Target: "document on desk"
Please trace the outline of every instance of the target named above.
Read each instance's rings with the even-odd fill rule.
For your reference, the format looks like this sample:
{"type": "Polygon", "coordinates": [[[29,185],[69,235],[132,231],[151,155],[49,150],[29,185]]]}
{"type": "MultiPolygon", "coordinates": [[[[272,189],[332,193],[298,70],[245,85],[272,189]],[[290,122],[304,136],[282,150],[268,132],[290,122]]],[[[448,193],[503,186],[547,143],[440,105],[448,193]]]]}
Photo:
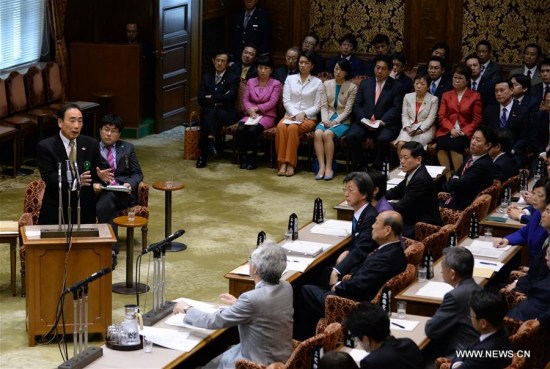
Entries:
{"type": "Polygon", "coordinates": [[[397,185],[404,180],[404,178],[396,177],[389,179],[387,182],[388,185],[397,185]]]}
{"type": "Polygon", "coordinates": [[[186,352],[190,351],[211,333],[204,333],[181,328],[177,329],[161,328],[145,326],[140,332],[141,335],[145,336],[156,344],[168,348],[175,350],[186,352]]]}
{"type": "Polygon", "coordinates": [[[413,331],[420,322],[418,321],[411,320],[399,319],[390,318],[390,329],[395,330],[413,331]]]}
{"type": "Polygon", "coordinates": [[[240,266],[231,271],[229,273],[241,275],[250,276],[249,265],[248,263],[245,264],[240,266]]]}
{"type": "Polygon", "coordinates": [[[420,288],[416,294],[417,296],[421,296],[433,298],[438,298],[442,299],[446,293],[452,290],[453,288],[451,285],[444,282],[427,281],[424,286],[420,288]]]}
{"type": "Polygon", "coordinates": [[[301,272],[303,273],[315,259],[312,257],[301,257],[288,255],[287,258],[287,266],[283,274],[287,272],[288,271],[296,271],[301,272]]]}
{"type": "Polygon", "coordinates": [[[130,193],[131,191],[131,189],[125,186],[121,185],[110,185],[106,186],[101,186],[102,189],[105,190],[113,191],[130,193]]]}
{"type": "Polygon", "coordinates": [[[346,352],[352,357],[354,361],[358,364],[367,356],[368,356],[369,352],[366,352],[365,350],[357,348],[352,348],[354,349],[349,349],[344,352],[346,352]]]}
{"type": "Polygon", "coordinates": [[[313,257],[317,256],[322,252],[328,249],[332,246],[331,244],[314,242],[308,241],[297,240],[293,241],[286,241],[280,246],[286,251],[288,255],[296,256],[313,257]]]}
{"type": "Polygon", "coordinates": [[[474,258],[474,269],[477,268],[489,269],[495,272],[498,272],[504,265],[503,263],[494,261],[488,261],[474,258]]]}
{"type": "Polygon", "coordinates": [[[196,308],[204,312],[210,313],[218,311],[221,308],[227,307],[226,305],[209,303],[209,302],[200,301],[182,297],[174,300],[176,302],[185,301],[187,304],[196,308]]]}
{"type": "Polygon", "coordinates": [[[351,233],[352,223],[351,221],[335,220],[328,220],[322,223],[318,224],[311,228],[311,233],[327,235],[341,237],[348,237],[351,233]]]}
{"type": "Polygon", "coordinates": [[[470,250],[473,255],[476,256],[492,258],[498,259],[507,251],[511,248],[511,244],[501,248],[494,248],[492,241],[485,241],[475,240],[468,246],[465,247],[470,250]]]}
{"type": "Polygon", "coordinates": [[[0,234],[7,234],[5,235],[13,234],[17,234],[18,232],[18,222],[16,221],[0,221],[0,234]]]}

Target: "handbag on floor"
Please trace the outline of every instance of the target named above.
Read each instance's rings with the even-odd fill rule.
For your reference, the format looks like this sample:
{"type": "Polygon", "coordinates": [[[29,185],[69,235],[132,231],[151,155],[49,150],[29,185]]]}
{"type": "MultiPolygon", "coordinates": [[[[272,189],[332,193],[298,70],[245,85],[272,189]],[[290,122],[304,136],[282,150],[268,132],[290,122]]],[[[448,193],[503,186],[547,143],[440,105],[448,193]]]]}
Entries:
{"type": "Polygon", "coordinates": [[[199,150],[200,128],[199,122],[200,120],[198,113],[196,111],[192,111],[190,115],[189,126],[185,128],[184,136],[183,149],[183,160],[194,160],[198,159],[200,151],[199,150]]]}

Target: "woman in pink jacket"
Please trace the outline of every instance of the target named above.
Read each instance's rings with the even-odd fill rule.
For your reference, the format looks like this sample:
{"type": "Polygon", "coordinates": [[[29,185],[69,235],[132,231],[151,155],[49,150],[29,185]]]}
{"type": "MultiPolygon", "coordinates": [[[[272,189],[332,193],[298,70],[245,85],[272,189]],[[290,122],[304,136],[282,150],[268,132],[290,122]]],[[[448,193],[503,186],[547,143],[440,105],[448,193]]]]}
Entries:
{"type": "Polygon", "coordinates": [[[276,117],[277,106],[281,95],[281,85],[279,81],[271,77],[273,69],[271,59],[267,56],[261,56],[257,62],[257,66],[258,77],[249,79],[243,97],[243,102],[245,115],[239,123],[236,133],[236,137],[239,154],[240,169],[254,170],[257,166],[257,154],[260,136],[263,131],[274,126],[276,117]]]}

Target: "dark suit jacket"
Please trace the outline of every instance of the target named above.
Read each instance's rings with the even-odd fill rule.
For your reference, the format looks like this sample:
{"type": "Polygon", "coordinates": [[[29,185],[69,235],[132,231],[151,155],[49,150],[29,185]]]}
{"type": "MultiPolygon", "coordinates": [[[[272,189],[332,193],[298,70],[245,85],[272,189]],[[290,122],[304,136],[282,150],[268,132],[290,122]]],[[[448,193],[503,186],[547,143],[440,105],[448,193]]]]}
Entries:
{"type": "Polygon", "coordinates": [[[349,273],[360,265],[364,261],[368,254],[372,252],[378,246],[375,241],[372,240],[372,226],[374,223],[378,214],[374,206],[369,204],[360,215],[356,226],[355,231],[352,235],[352,240],[350,244],[348,256],[341,262],[334,267],[341,273],[341,277],[349,273]]]}
{"type": "MultiPolygon", "coordinates": [[[[242,69],[242,63],[243,62],[240,61],[236,62],[230,67],[230,71],[236,75],[240,78],[242,69]]],[[[248,81],[250,79],[258,76],[257,71],[257,66],[258,65],[255,64],[251,65],[247,72],[245,79],[246,80],[248,81]]]]}
{"type": "MultiPolygon", "coordinates": [[[[489,105],[496,104],[495,89],[495,85],[493,81],[487,79],[486,77],[482,76],[479,81],[475,91],[476,91],[481,95],[482,105],[484,109],[489,105]]],[[[471,87],[471,82],[468,86],[471,87]]]]}
{"type": "Polygon", "coordinates": [[[215,81],[215,72],[208,72],[202,78],[199,90],[198,100],[202,113],[206,110],[215,108],[224,110],[233,111],[235,110],[235,101],[238,91],[240,80],[240,76],[236,75],[227,69],[221,80],[216,86],[215,81]],[[206,98],[207,95],[211,95],[210,99],[206,98]]]}
{"type": "Polygon", "coordinates": [[[410,338],[396,338],[390,335],[382,344],[379,348],[373,351],[360,362],[360,369],[416,369],[424,367],[424,360],[418,347],[410,338]]]}
{"type": "MultiPolygon", "coordinates": [[[[502,369],[509,365],[512,361],[512,359],[507,357],[487,358],[461,358],[455,357],[453,360],[453,364],[461,360],[463,363],[460,369],[502,369]]],[[[490,351],[493,350],[512,350],[512,346],[504,329],[500,329],[481,342],[478,341],[466,349],[479,351],[486,350],[490,351]]]]}
{"type": "Polygon", "coordinates": [[[359,121],[363,118],[370,119],[373,114],[376,120],[382,120],[385,124],[385,128],[391,131],[397,136],[401,128],[401,113],[403,96],[401,92],[401,88],[400,83],[389,76],[384,85],[378,100],[375,105],[376,83],[376,78],[370,78],[362,81],[357,92],[353,108],[353,118],[356,124],[364,125],[359,121]]]}
{"type": "Polygon", "coordinates": [[[528,291],[526,291],[527,299],[523,301],[510,311],[508,312],[507,316],[522,321],[533,319],[538,319],[543,327],[546,329],[550,324],[550,275],[547,275],[547,277],[534,283],[528,291]]]}
{"type": "MultiPolygon", "coordinates": [[[[517,102],[514,102],[510,113],[509,113],[507,122],[505,127],[512,132],[514,139],[514,150],[520,152],[524,152],[528,139],[528,115],[524,108],[520,106],[517,102]]],[[[490,127],[494,129],[500,128],[501,105],[499,104],[489,106],[483,111],[482,124],[490,127]]]]}
{"type": "Polygon", "coordinates": [[[275,71],[272,76],[273,78],[278,80],[281,84],[282,85],[284,84],[286,79],[288,75],[298,74],[299,72],[298,68],[294,70],[290,71],[288,69],[285,64],[285,66],[282,66],[275,70],[275,71]]]}
{"type": "Polygon", "coordinates": [[[426,323],[425,330],[426,335],[431,339],[430,350],[431,357],[452,356],[455,354],[455,350],[459,350],[463,349],[475,341],[479,337],[479,333],[473,328],[469,314],[469,303],[472,292],[481,289],[471,277],[463,281],[452,290],[444,295],[443,301],[431,319],[426,323]]]}
{"type": "MultiPolygon", "coordinates": [[[[316,53],[315,52],[313,60],[314,66],[314,67],[311,73],[312,75],[317,76],[320,72],[324,72],[326,68],[325,67],[325,62],[323,58],[323,57],[316,53]]],[[[334,71],[330,72],[333,73],[333,72],[334,71]]]]}
{"type": "Polygon", "coordinates": [[[519,174],[519,167],[517,162],[512,154],[508,153],[504,153],[493,162],[493,178],[503,183],[508,179],[518,174],[519,174]]]}
{"type": "MultiPolygon", "coordinates": [[[[349,59],[351,66],[351,70],[350,74],[351,78],[361,75],[366,75],[365,69],[364,62],[359,58],[355,55],[353,53],[349,59]]],[[[326,66],[326,72],[333,74],[334,72],[334,68],[337,62],[343,58],[339,55],[329,60],[326,66]]]]}
{"type": "Polygon", "coordinates": [[[503,79],[503,69],[501,65],[496,63],[492,61],[489,61],[489,63],[485,69],[482,75],[489,80],[490,80],[496,83],[498,81],[503,79]]]}
{"type": "Polygon", "coordinates": [[[535,113],[539,111],[540,107],[540,100],[539,100],[534,97],[530,95],[523,95],[525,96],[521,99],[520,106],[521,106],[528,112],[529,116],[533,113],[535,113]]]}
{"type": "Polygon", "coordinates": [[[545,84],[543,81],[542,83],[532,86],[530,91],[531,95],[532,96],[538,100],[539,102],[543,100],[543,94],[545,86],[545,84]]]}
{"type": "Polygon", "coordinates": [[[544,111],[539,111],[532,114],[531,119],[529,131],[530,135],[529,142],[529,152],[531,152],[538,156],[538,153],[545,152],[548,144],[549,138],[549,131],[548,126],[550,121],[549,120],[550,117],[548,112],[544,111]]]}
{"type": "Polygon", "coordinates": [[[446,188],[452,195],[452,199],[448,207],[459,210],[463,210],[472,203],[474,199],[478,196],[480,192],[491,185],[493,181],[493,163],[491,157],[487,154],[486,154],[476,160],[463,175],[463,169],[467,162],[466,159],[455,175],[459,178],[452,177],[446,184],[446,188]]]}
{"type": "Polygon", "coordinates": [[[545,257],[548,245],[541,249],[531,260],[529,264],[529,269],[526,275],[518,279],[514,290],[522,293],[527,294],[530,290],[534,284],[550,275],[550,270],[547,265],[545,257]]]}
{"type": "Polygon", "coordinates": [[[452,81],[452,77],[451,75],[451,79],[446,79],[443,75],[438,85],[437,86],[435,93],[433,95],[437,97],[439,102],[439,105],[441,105],[442,99],[442,97],[444,93],[453,89],[452,81]]]}
{"type": "Polygon", "coordinates": [[[401,242],[396,242],[386,245],[372,253],[364,260],[358,270],[354,272],[350,280],[343,281],[335,287],[335,294],[339,296],[358,301],[368,301],[372,300],[380,288],[390,279],[405,270],[407,263],[401,242]]]}
{"type": "Polygon", "coordinates": [[[404,95],[408,93],[413,92],[413,80],[404,73],[401,73],[396,80],[400,82],[401,86],[402,94],[404,95]]]}
{"type": "Polygon", "coordinates": [[[389,200],[393,199],[400,201],[392,203],[392,207],[403,216],[404,224],[403,236],[408,237],[414,236],[415,226],[416,222],[425,222],[431,224],[438,225],[442,224],[439,211],[439,205],[437,201],[437,193],[434,182],[424,165],[420,165],[407,186],[406,183],[408,176],[395,187],[386,192],[386,198],[389,200]]]}
{"type": "Polygon", "coordinates": [[[270,20],[269,13],[262,9],[256,7],[245,28],[243,27],[245,14],[245,10],[234,13],[231,19],[230,32],[229,38],[230,42],[230,51],[234,59],[240,58],[242,51],[247,43],[253,43],[257,46],[258,56],[267,53],[271,51],[270,47],[271,33],[272,28],[270,20]]]}
{"type": "MultiPolygon", "coordinates": [[[[64,218],[66,224],[68,219],[67,210],[67,199],[68,185],[66,179],[66,169],[65,162],[68,158],[65,148],[59,134],[55,135],[40,141],[37,146],[37,155],[40,174],[46,185],[38,222],[41,224],[57,224],[58,220],[58,163],[62,162],[62,193],[64,218]]],[[[103,169],[109,168],[108,163],[100,155],[97,141],[89,136],[80,135],[76,140],[77,160],[79,173],[84,173],[84,163],[88,161],[93,183],[101,181],[96,172],[96,167],[103,169]]],[[[81,223],[96,223],[96,217],[95,196],[92,186],[83,186],[80,192],[81,216],[81,223]]],[[[77,191],[71,191],[71,203],[73,224],[76,224],[77,195],[77,191]]]]}
{"type": "MultiPolygon", "coordinates": [[[[143,180],[143,175],[135,150],[134,145],[126,141],[118,140],[115,145],[117,163],[116,161],[115,179],[117,183],[121,185],[125,183],[129,183],[132,189],[131,195],[130,206],[136,205],[137,199],[137,191],[139,183],[143,180]]],[[[127,196],[127,194],[122,192],[115,192],[115,196],[127,196]]],[[[99,193],[99,197],[103,196],[107,193],[103,191],[99,193]]],[[[100,214],[102,210],[100,207],[98,202],[97,210],[100,214]]]]}
{"type": "Polygon", "coordinates": [[[481,122],[482,118],[482,108],[481,99],[479,93],[466,89],[459,103],[457,94],[455,90],[445,92],[442,97],[438,114],[439,123],[439,127],[436,133],[436,137],[447,135],[454,127],[457,120],[461,129],[469,139],[473,134],[481,122]]]}

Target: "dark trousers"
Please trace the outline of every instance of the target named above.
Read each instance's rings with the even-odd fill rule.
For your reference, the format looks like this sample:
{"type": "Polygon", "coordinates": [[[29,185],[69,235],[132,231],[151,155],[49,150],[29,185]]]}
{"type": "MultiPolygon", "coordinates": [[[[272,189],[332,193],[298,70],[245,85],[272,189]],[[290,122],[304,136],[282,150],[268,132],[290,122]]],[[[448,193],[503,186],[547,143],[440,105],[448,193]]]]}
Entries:
{"type": "Polygon", "coordinates": [[[207,155],[209,147],[208,136],[216,136],[221,127],[233,124],[238,120],[235,110],[226,110],[214,108],[205,108],[201,110],[201,127],[199,147],[202,155],[207,155]]]}
{"type": "Polygon", "coordinates": [[[373,138],[375,141],[375,149],[374,147],[375,156],[373,162],[373,166],[375,169],[382,170],[384,162],[388,156],[389,148],[389,143],[397,137],[398,133],[385,127],[383,127],[370,131],[363,123],[357,122],[351,125],[351,127],[345,135],[347,144],[351,154],[352,164],[354,169],[361,169],[366,168],[368,164],[362,146],[363,141],[367,138],[373,138]]]}
{"type": "Polygon", "coordinates": [[[264,127],[260,124],[254,125],[245,125],[244,122],[239,122],[238,127],[236,131],[236,137],[239,155],[245,155],[249,152],[252,152],[252,154],[256,154],[258,150],[260,135],[264,131],[264,127]]]}

